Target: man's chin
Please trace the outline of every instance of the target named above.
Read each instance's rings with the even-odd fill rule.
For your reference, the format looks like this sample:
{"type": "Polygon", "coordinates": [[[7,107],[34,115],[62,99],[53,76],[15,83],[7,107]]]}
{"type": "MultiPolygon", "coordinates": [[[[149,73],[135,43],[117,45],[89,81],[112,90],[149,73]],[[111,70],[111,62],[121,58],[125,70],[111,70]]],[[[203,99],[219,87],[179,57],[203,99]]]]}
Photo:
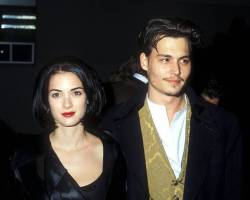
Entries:
{"type": "Polygon", "coordinates": [[[169,92],[165,92],[165,94],[166,96],[179,97],[181,96],[181,93],[179,92],[175,93],[171,92],[173,93],[169,92]]]}
{"type": "Polygon", "coordinates": [[[166,90],[165,95],[169,96],[178,97],[182,96],[184,93],[184,89],[182,88],[183,89],[172,91],[167,91],[166,90]]]}

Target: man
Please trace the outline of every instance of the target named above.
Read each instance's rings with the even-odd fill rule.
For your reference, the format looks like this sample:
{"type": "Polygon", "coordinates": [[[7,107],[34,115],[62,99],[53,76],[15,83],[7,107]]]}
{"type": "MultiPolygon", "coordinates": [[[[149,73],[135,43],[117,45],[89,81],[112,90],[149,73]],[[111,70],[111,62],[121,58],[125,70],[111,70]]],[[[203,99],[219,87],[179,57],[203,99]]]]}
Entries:
{"type": "Polygon", "coordinates": [[[127,164],[127,199],[136,200],[152,199],[157,200],[203,200],[240,199],[241,146],[239,126],[235,117],[222,109],[212,105],[204,103],[192,90],[188,85],[192,66],[191,54],[192,46],[199,43],[200,39],[199,33],[194,25],[187,21],[179,19],[154,19],[149,21],[139,37],[140,45],[140,63],[143,69],[147,71],[149,83],[146,98],[136,98],[112,110],[104,119],[101,126],[111,132],[119,142],[127,164]]]}

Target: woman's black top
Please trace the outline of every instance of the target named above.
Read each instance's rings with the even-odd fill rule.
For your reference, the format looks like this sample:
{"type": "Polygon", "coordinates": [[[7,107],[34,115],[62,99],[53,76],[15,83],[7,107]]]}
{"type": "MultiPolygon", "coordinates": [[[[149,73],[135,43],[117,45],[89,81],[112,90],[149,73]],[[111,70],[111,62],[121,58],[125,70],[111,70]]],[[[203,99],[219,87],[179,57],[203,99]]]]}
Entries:
{"type": "Polygon", "coordinates": [[[112,155],[112,150],[108,144],[107,145],[106,141],[103,141],[103,156],[103,170],[100,176],[93,182],[88,185],[84,186],[81,187],[81,191],[88,199],[92,199],[105,200],[105,197],[107,192],[107,188],[106,186],[110,184],[107,181],[109,180],[109,176],[111,172],[110,170],[112,170],[112,157],[109,156],[112,155]]]}
{"type": "Polygon", "coordinates": [[[15,187],[16,192],[20,193],[18,199],[55,200],[69,199],[74,200],[121,200],[126,198],[125,189],[125,170],[122,156],[116,143],[109,136],[99,137],[103,144],[103,170],[100,176],[92,183],[81,188],[63,166],[52,148],[48,138],[41,140],[42,144],[37,145],[37,142],[33,142],[33,141],[24,148],[19,149],[13,158],[13,162],[12,163],[15,176],[18,183],[15,187]],[[41,146],[46,148],[40,149],[37,147],[41,146]]]}

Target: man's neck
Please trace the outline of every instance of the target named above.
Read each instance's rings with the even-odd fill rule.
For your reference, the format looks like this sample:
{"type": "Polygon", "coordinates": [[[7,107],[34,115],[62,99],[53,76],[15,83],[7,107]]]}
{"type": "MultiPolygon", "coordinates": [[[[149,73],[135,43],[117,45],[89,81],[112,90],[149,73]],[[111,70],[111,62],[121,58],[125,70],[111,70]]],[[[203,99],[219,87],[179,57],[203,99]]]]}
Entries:
{"type": "Polygon", "coordinates": [[[156,104],[163,105],[166,109],[169,121],[170,122],[171,122],[176,112],[180,111],[185,105],[185,95],[179,96],[178,97],[174,96],[168,96],[166,95],[159,99],[157,99],[150,97],[150,94],[148,97],[150,101],[156,104]]]}

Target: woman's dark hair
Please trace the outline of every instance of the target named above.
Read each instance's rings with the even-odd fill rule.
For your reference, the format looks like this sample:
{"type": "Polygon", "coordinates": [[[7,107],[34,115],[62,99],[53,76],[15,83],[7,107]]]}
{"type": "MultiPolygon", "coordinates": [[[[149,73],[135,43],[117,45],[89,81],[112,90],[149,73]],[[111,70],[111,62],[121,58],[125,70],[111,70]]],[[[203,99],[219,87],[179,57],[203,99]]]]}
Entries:
{"type": "Polygon", "coordinates": [[[60,72],[70,72],[74,74],[79,78],[83,85],[87,98],[88,103],[86,109],[86,113],[81,121],[84,122],[98,115],[101,111],[104,105],[106,100],[104,91],[100,83],[94,70],[92,69],[85,63],[78,58],[74,57],[58,57],[46,65],[39,73],[35,84],[33,96],[33,114],[35,118],[43,128],[47,128],[50,130],[54,130],[56,127],[52,116],[50,110],[48,99],[48,89],[49,83],[51,76],[60,72]]]}
{"type": "Polygon", "coordinates": [[[140,48],[139,53],[145,53],[147,57],[151,52],[153,48],[157,48],[157,44],[162,38],[167,37],[176,37],[174,38],[182,37],[186,38],[189,44],[190,50],[191,51],[193,45],[197,45],[201,43],[201,34],[200,29],[196,25],[189,21],[178,18],[174,18],[176,19],[154,19],[150,20],[140,33],[138,38],[139,48],[140,48]]]}

